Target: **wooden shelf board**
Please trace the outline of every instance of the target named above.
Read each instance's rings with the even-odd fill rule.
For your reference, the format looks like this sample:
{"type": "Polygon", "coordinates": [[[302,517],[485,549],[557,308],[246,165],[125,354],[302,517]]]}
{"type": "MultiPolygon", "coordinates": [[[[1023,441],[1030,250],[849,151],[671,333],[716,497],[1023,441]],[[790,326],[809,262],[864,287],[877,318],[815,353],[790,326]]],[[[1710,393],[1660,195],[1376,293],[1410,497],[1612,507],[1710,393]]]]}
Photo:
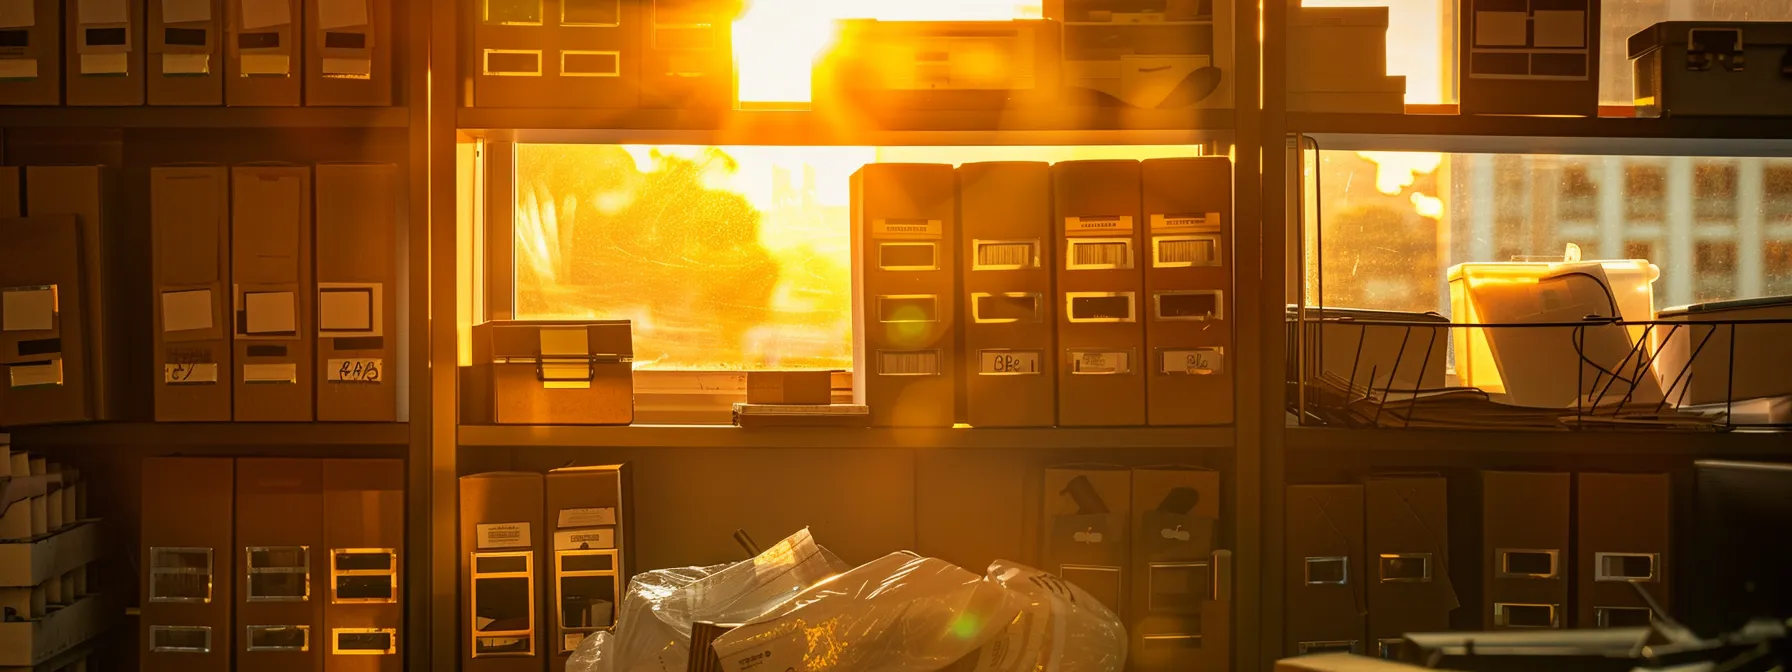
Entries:
{"type": "Polygon", "coordinates": [[[410,427],[408,423],[132,423],[126,422],[14,428],[10,434],[14,447],[30,449],[59,446],[139,446],[213,448],[359,446],[401,446],[410,443],[410,427]]]}
{"type": "Polygon", "coordinates": [[[767,428],[745,429],[722,425],[530,426],[466,425],[458,429],[461,446],[522,447],[667,447],[714,448],[831,448],[1052,449],[1180,448],[1227,448],[1234,442],[1232,427],[1026,428],[767,428]]]}
{"type": "Polygon", "coordinates": [[[1432,451],[1441,454],[1485,453],[1506,454],[1639,455],[1666,455],[1696,457],[1771,457],[1792,458],[1792,433],[1742,430],[1727,432],[1646,431],[1614,431],[1592,430],[1559,432],[1496,430],[1444,430],[1346,429],[1315,427],[1289,427],[1286,431],[1286,444],[1292,453],[1348,452],[1355,453],[1432,451]]]}
{"type": "Polygon", "coordinates": [[[995,111],[916,112],[884,125],[839,119],[820,111],[741,111],[461,108],[458,112],[459,127],[475,136],[507,141],[541,143],[844,146],[925,146],[1191,144],[1208,142],[1230,134],[1234,117],[1233,110],[1158,110],[1058,108],[1035,114],[995,111]]]}
{"type": "Polygon", "coordinates": [[[0,127],[193,128],[400,128],[408,126],[410,114],[407,107],[164,107],[154,106],[132,107],[0,107],[0,127]]]}
{"type": "Polygon", "coordinates": [[[1701,118],[1546,117],[1314,113],[1288,112],[1287,131],[1312,136],[1322,149],[1480,153],[1702,156],[1792,156],[1792,119],[1763,117],[1701,118]]]}

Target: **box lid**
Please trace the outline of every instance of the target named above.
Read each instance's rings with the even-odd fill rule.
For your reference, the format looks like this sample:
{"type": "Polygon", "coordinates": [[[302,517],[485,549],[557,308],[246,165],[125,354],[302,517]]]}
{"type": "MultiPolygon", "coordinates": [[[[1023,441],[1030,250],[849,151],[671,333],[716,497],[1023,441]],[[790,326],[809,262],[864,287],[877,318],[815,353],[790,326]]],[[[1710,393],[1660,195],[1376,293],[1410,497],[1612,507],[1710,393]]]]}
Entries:
{"type": "MultiPolygon", "coordinates": [[[[1690,31],[1694,29],[1734,29],[1742,31],[1741,45],[1792,45],[1792,22],[1775,21],[1670,21],[1657,23],[1634,34],[1628,40],[1628,56],[1632,59],[1638,58],[1656,49],[1671,45],[1683,45],[1689,43],[1690,31]]],[[[1777,67],[1777,64],[1763,64],[1767,67],[1777,67]]]]}
{"type": "Polygon", "coordinates": [[[1792,307],[1792,296],[1777,296],[1713,302],[1665,308],[1660,311],[1658,315],[1663,318],[1731,311],[1740,311],[1764,308],[1792,307]]]}

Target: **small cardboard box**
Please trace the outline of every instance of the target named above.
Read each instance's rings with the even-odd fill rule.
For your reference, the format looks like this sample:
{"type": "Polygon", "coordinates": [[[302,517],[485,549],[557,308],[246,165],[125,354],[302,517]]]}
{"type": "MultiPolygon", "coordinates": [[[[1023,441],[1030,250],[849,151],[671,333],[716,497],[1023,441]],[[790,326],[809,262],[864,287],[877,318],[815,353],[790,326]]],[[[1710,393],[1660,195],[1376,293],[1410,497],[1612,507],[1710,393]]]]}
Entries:
{"type": "Polygon", "coordinates": [[[468,422],[490,424],[546,424],[625,425],[633,421],[632,332],[629,320],[609,321],[495,321],[475,326],[472,331],[473,367],[470,382],[472,401],[468,422]]]}
{"type": "Polygon", "coordinates": [[[1229,659],[1229,639],[1224,630],[1230,619],[1224,589],[1217,589],[1224,573],[1214,560],[1220,514],[1220,475],[1216,470],[1189,466],[1157,466],[1132,469],[1131,589],[1127,631],[1133,635],[1128,657],[1146,669],[1226,669],[1229,659]]]}
{"type": "Polygon", "coordinates": [[[747,404],[759,404],[825,405],[831,403],[832,389],[832,371],[813,370],[809,371],[752,371],[747,373],[747,404]]]}
{"type": "Polygon", "coordinates": [[[1128,578],[1131,471],[1124,467],[1101,465],[1070,465],[1046,468],[1044,483],[1044,569],[1079,586],[1119,615],[1126,614],[1128,578]]]}

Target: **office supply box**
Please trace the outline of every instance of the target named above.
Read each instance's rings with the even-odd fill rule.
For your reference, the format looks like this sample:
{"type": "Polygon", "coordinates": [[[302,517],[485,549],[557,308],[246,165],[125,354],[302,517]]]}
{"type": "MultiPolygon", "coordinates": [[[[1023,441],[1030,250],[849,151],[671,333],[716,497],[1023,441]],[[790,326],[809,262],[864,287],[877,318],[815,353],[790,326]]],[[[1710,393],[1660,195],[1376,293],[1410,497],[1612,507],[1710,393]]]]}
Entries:
{"type": "Polygon", "coordinates": [[[1535,628],[1565,628],[1565,612],[1569,590],[1565,565],[1570,537],[1570,475],[1563,473],[1485,471],[1481,472],[1481,518],[1483,602],[1480,621],[1486,629],[1535,628]]]}
{"type": "Polygon", "coordinates": [[[1065,465],[1046,468],[1044,475],[1042,529],[1044,566],[1047,571],[1075,584],[1100,601],[1117,615],[1128,615],[1129,561],[1131,547],[1129,543],[1131,492],[1131,472],[1127,468],[1102,465],[1065,465]]]}
{"type": "Polygon", "coordinates": [[[827,405],[831,403],[833,371],[823,370],[787,370],[783,371],[751,371],[746,374],[747,388],[747,404],[798,405],[827,405]]]}
{"type": "Polygon", "coordinates": [[[65,64],[67,104],[73,106],[136,106],[145,104],[145,76],[144,0],[83,0],[66,4],[65,64]]]}
{"type": "Polygon", "coordinates": [[[150,170],[155,325],[155,418],[164,422],[199,421],[229,421],[232,417],[232,368],[230,302],[229,169],[218,167],[157,167],[150,170]]]}
{"type": "Polygon", "coordinates": [[[301,28],[304,0],[225,0],[229,6],[229,12],[225,103],[231,106],[298,106],[301,101],[301,69],[304,52],[301,28]]]}
{"type": "Polygon", "coordinates": [[[523,472],[496,472],[460,477],[460,534],[462,589],[463,656],[461,669],[467,672],[540,672],[547,649],[539,639],[542,587],[537,581],[544,543],[544,480],[542,474],[523,472]]]}
{"type": "Polygon", "coordinates": [[[641,103],[643,19],[643,0],[475,0],[478,14],[472,30],[473,46],[472,63],[474,105],[481,107],[636,108],[641,103]]]}
{"type": "Polygon", "coordinates": [[[1229,669],[1230,576],[1228,551],[1218,551],[1221,492],[1219,471],[1197,467],[1163,466],[1133,468],[1131,479],[1131,580],[1126,627],[1132,636],[1128,654],[1129,662],[1140,670],[1229,669]]]}
{"type": "Polygon", "coordinates": [[[1387,75],[1386,41],[1389,24],[1389,10],[1385,7],[1291,7],[1287,41],[1288,67],[1288,109],[1302,111],[1404,114],[1405,77],[1387,75]]]}
{"type": "Polygon", "coordinates": [[[1360,485],[1291,485],[1287,490],[1287,545],[1285,571],[1287,627],[1284,654],[1291,656],[1334,652],[1363,653],[1367,611],[1364,599],[1364,488],[1360,485]]]}
{"type": "Polygon", "coordinates": [[[1145,160],[1141,163],[1142,209],[1148,231],[1150,261],[1145,265],[1146,325],[1148,424],[1156,425],[1228,424],[1233,420],[1233,376],[1227,363],[1232,331],[1228,320],[1232,267],[1229,260],[1231,209],[1231,162],[1226,156],[1145,160]]]}
{"type": "Polygon", "coordinates": [[[313,333],[310,168],[301,166],[240,166],[232,169],[231,266],[234,322],[233,383],[235,421],[310,421],[314,419],[313,333]]]}
{"type": "Polygon", "coordinates": [[[1144,330],[1139,317],[1143,292],[1143,275],[1138,266],[1141,239],[1140,163],[1130,160],[1064,161],[1052,165],[1056,243],[1056,293],[1062,302],[1057,325],[1057,348],[1062,352],[1058,380],[1058,424],[1066,426],[1134,426],[1146,424],[1146,387],[1144,371],[1150,370],[1150,362],[1144,361],[1144,330]]]}
{"type": "Polygon", "coordinates": [[[1792,322],[1746,324],[1752,320],[1792,320],[1792,297],[1783,296],[1718,302],[1664,309],[1657,315],[1661,321],[1672,323],[1655,327],[1660,355],[1654,363],[1655,373],[1669,401],[1678,405],[1724,404],[1756,398],[1792,395],[1792,355],[1783,346],[1792,339],[1792,322]]]}
{"type": "Polygon", "coordinates": [[[1512,2],[1508,0],[1463,0],[1459,8],[1460,38],[1458,87],[1461,113],[1481,115],[1549,115],[1594,116],[1598,115],[1601,0],[1556,0],[1549,2],[1512,2]]]}
{"type": "Polygon", "coordinates": [[[1792,89],[1785,78],[1782,60],[1792,45],[1792,22],[1777,21],[1719,22],[1672,21],[1657,23],[1629,37],[1628,54],[1632,63],[1634,95],[1638,116],[1792,116],[1792,89]]]}
{"type": "Polygon", "coordinates": [[[224,74],[225,67],[223,55],[225,15],[224,0],[147,0],[148,29],[145,37],[148,45],[147,80],[147,100],[150,105],[214,106],[223,104],[224,74]]]}
{"type": "Polygon", "coordinates": [[[149,672],[231,672],[232,668],[232,611],[238,583],[234,578],[234,460],[227,458],[150,457],[143,460],[141,524],[142,566],[140,628],[140,669],[149,672]]]}
{"type": "Polygon", "coordinates": [[[873,426],[949,427],[954,423],[957,361],[957,260],[956,181],[952,166],[943,164],[872,163],[852,175],[851,183],[854,313],[855,402],[870,406],[873,426]]]}
{"type": "Polygon", "coordinates": [[[398,361],[398,247],[397,242],[396,167],[388,164],[318,164],[316,170],[316,305],[318,314],[316,368],[308,374],[315,379],[318,421],[392,422],[397,420],[398,361]]]}
{"type": "Polygon", "coordinates": [[[0,105],[53,106],[62,103],[62,27],[61,18],[62,0],[15,0],[7,5],[9,11],[0,16],[0,105]]]}
{"type": "Polygon", "coordinates": [[[993,21],[887,21],[861,19],[838,22],[839,37],[834,48],[820,63],[815,78],[821,107],[843,107],[878,118],[909,110],[1010,110],[1033,113],[1057,100],[1060,93],[1060,35],[1058,22],[1039,20],[993,21]]]}
{"type": "Polygon", "coordinates": [[[585,637],[600,631],[609,631],[615,627],[624,588],[633,572],[632,487],[627,464],[562,468],[549,471],[545,478],[546,506],[543,521],[551,544],[550,621],[550,671],[564,672],[569,655],[585,637]]]}
{"type": "Polygon", "coordinates": [[[958,168],[963,263],[959,274],[966,302],[962,311],[965,421],[975,427],[1054,426],[1059,359],[1053,346],[1057,312],[1052,286],[1054,256],[1050,168],[1043,162],[966,163],[958,168]]]}
{"type": "Polygon", "coordinates": [[[565,424],[626,425],[633,421],[632,334],[629,320],[615,321],[493,321],[472,328],[473,367],[469,378],[470,422],[502,424],[565,424]]]}
{"type": "Polygon", "coordinates": [[[6,376],[0,383],[0,427],[87,421],[95,419],[89,368],[87,315],[84,310],[85,289],[78,245],[78,228],[74,216],[0,219],[0,302],[5,310],[0,316],[0,365],[6,376]]]}
{"type": "Polygon", "coordinates": [[[311,106],[389,106],[393,96],[392,53],[394,48],[392,0],[304,0],[306,43],[303,48],[305,104],[311,106]]]}

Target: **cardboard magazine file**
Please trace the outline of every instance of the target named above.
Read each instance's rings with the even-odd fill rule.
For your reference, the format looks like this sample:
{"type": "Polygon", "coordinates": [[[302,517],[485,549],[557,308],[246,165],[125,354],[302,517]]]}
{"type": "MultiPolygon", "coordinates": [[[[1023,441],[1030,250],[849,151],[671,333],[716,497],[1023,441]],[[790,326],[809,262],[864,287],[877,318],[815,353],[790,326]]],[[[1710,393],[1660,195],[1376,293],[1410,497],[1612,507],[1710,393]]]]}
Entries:
{"type": "Polygon", "coordinates": [[[1229,567],[1220,566],[1231,559],[1229,552],[1214,550],[1218,543],[1221,494],[1219,471],[1187,466],[1134,467],[1131,488],[1131,586],[1126,628],[1132,636],[1128,657],[1134,667],[1149,670],[1224,669],[1229,665],[1229,567]]]}
{"type": "Polygon", "coordinates": [[[1569,589],[1567,568],[1571,518],[1570,475],[1565,473],[1482,471],[1481,476],[1482,513],[1481,520],[1483,601],[1480,621],[1487,630],[1519,628],[1562,628],[1566,627],[1569,589]]]}
{"type": "Polygon", "coordinates": [[[460,669],[466,672],[542,672],[549,647],[543,640],[542,610],[545,605],[541,563],[545,544],[543,475],[530,472],[494,472],[460,477],[460,535],[462,587],[461,618],[463,655],[460,669]]]}
{"type": "Polygon", "coordinates": [[[1576,474],[1576,610],[1574,628],[1647,627],[1658,618],[1673,615],[1672,586],[1672,492],[1669,474],[1582,473],[1576,474]],[[1649,603],[1635,589],[1641,586],[1668,614],[1655,614],[1649,603]]]}
{"type": "Polygon", "coordinates": [[[329,580],[323,608],[323,631],[318,643],[324,654],[324,672],[403,672],[403,662],[400,630],[403,620],[404,505],[405,475],[402,459],[324,459],[322,467],[324,499],[323,504],[325,555],[329,580]]]}
{"type": "Polygon", "coordinates": [[[1131,472],[1127,468],[1102,465],[1047,467],[1044,476],[1043,530],[1045,535],[1043,553],[1045,569],[1080,587],[1122,617],[1128,612],[1129,527],[1131,472]]]}
{"type": "Polygon", "coordinates": [[[396,166],[388,164],[320,164],[316,166],[316,261],[317,351],[315,368],[308,374],[315,379],[318,421],[392,422],[398,420],[399,342],[397,307],[400,297],[398,278],[398,222],[396,166]]]}
{"type": "Polygon", "coordinates": [[[1050,166],[1043,162],[986,162],[964,164],[958,168],[962,262],[960,276],[965,305],[961,312],[965,421],[975,427],[1048,427],[1056,424],[1059,359],[1053,346],[1058,308],[1052,289],[1054,252],[1050,166]]]}
{"type": "Polygon", "coordinates": [[[155,419],[161,422],[228,421],[232,419],[232,381],[230,264],[229,169],[221,166],[157,167],[150,169],[151,227],[152,231],[155,332],[155,419]]]}
{"type": "Polygon", "coordinates": [[[234,579],[234,459],[151,457],[144,460],[142,470],[141,562],[140,669],[146,672],[230,672],[232,668],[232,609],[238,583],[234,579]]]}
{"type": "Polygon", "coordinates": [[[85,301],[85,276],[80,260],[79,232],[75,216],[65,216],[0,219],[0,302],[5,310],[0,316],[0,365],[6,376],[0,380],[0,427],[97,420],[91,396],[85,301]]]}
{"type": "Polygon", "coordinates": [[[1364,488],[1360,485],[1291,485],[1287,490],[1287,540],[1285,571],[1287,627],[1283,654],[1291,656],[1333,652],[1363,653],[1367,611],[1364,584],[1364,488]]]}
{"type": "Polygon", "coordinates": [[[232,169],[231,269],[235,333],[233,359],[234,420],[241,421],[314,421],[314,332],[311,199],[311,172],[308,166],[269,166],[237,166],[232,169]]]}
{"type": "Polygon", "coordinates": [[[633,421],[632,332],[629,320],[609,321],[495,321],[475,326],[472,331],[473,367],[469,374],[470,422],[500,424],[559,424],[626,425],[633,421]]]}
{"type": "Polygon", "coordinates": [[[118,263],[125,252],[110,233],[124,226],[118,205],[118,183],[111,168],[100,166],[32,166],[25,168],[26,216],[31,217],[50,215],[76,215],[82,279],[80,305],[84,315],[87,365],[94,420],[121,420],[130,414],[128,407],[152,397],[143,378],[124,366],[133,347],[145,343],[139,334],[124,334],[107,317],[148,308],[140,303],[127,302],[121,306],[108,303],[119,280],[118,263]]]}
{"type": "Polygon", "coordinates": [[[1410,474],[1383,474],[1370,477],[1365,483],[1368,637],[1363,653],[1388,658],[1397,652],[1407,632],[1440,632],[1450,630],[1450,613],[1460,605],[1450,577],[1447,480],[1439,474],[1414,473],[1410,474]]]}
{"type": "Polygon", "coordinates": [[[71,106],[139,106],[145,103],[145,65],[146,41],[143,34],[145,0],[85,0],[65,4],[65,23],[66,103],[71,106]]]}
{"type": "Polygon", "coordinates": [[[298,106],[301,102],[302,65],[304,52],[301,27],[304,4],[299,0],[225,0],[228,4],[228,28],[225,103],[230,106],[298,106]]]}
{"type": "Polygon", "coordinates": [[[957,186],[953,166],[943,164],[872,163],[855,172],[851,179],[855,362],[854,403],[869,405],[873,427],[950,427],[956,420],[958,333],[957,284],[957,186]]]}
{"type": "Polygon", "coordinates": [[[148,29],[145,38],[148,45],[147,76],[147,102],[151,105],[186,106],[217,106],[223,104],[225,69],[224,51],[226,14],[224,0],[147,0],[148,29]]]}
{"type": "Polygon", "coordinates": [[[1231,293],[1232,163],[1226,156],[1145,160],[1141,164],[1142,208],[1149,245],[1141,246],[1148,259],[1144,262],[1145,318],[1148,423],[1152,425],[1211,425],[1232,423],[1234,375],[1227,361],[1232,339],[1229,298],[1231,293]]]}
{"type": "Polygon", "coordinates": [[[392,26],[394,20],[391,0],[304,0],[306,43],[304,47],[304,98],[307,106],[390,106],[393,97],[392,54],[395,47],[392,26]]]}
{"type": "Polygon", "coordinates": [[[550,562],[548,571],[549,621],[553,625],[546,638],[550,648],[549,669],[553,672],[564,672],[568,658],[584,638],[600,631],[610,631],[615,627],[627,583],[633,572],[632,485],[627,464],[560,468],[549,471],[545,478],[546,504],[543,535],[551,534],[550,562]]]}
{"type": "Polygon", "coordinates": [[[11,10],[0,23],[0,53],[0,105],[39,106],[54,106],[62,103],[62,43],[63,27],[61,19],[62,0],[16,0],[8,6],[11,10]]]}
{"type": "Polygon", "coordinates": [[[1139,266],[1143,251],[1139,162],[1130,160],[1063,161],[1052,165],[1056,229],[1056,292],[1062,309],[1057,320],[1057,347],[1062,352],[1058,380],[1058,424],[1065,426],[1138,426],[1146,424],[1146,371],[1145,333],[1140,315],[1144,298],[1143,275],[1139,266]]]}

